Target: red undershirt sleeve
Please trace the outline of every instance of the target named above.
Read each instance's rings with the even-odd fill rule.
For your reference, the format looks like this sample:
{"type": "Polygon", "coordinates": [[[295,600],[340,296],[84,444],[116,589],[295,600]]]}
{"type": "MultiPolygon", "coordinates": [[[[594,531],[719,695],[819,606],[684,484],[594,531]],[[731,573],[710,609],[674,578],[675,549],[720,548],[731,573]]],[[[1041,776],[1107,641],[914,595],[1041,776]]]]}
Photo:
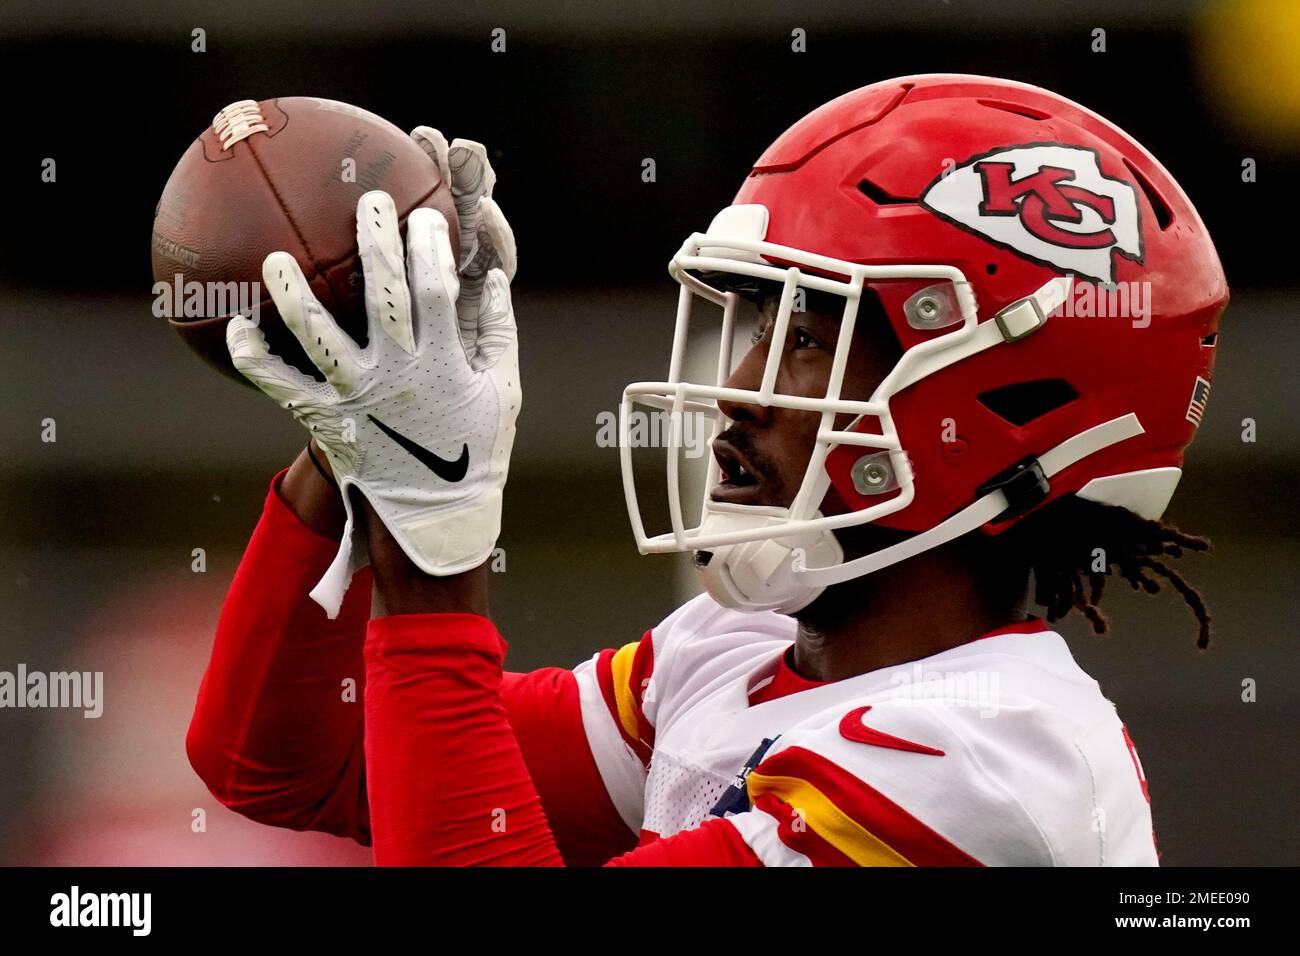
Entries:
{"type": "Polygon", "coordinates": [[[547,668],[527,673],[504,673],[501,693],[512,728],[563,859],[569,866],[595,866],[636,846],[636,834],[624,823],[611,799],[595,762],[583,723],[577,677],[570,669],[547,668]]]}
{"type": "MultiPolygon", "coordinates": [[[[366,753],[369,770],[369,794],[376,860],[380,865],[562,865],[563,860],[502,698],[505,643],[489,620],[470,614],[395,615],[372,620],[366,642],[366,753]]],[[[616,860],[619,865],[704,866],[757,865],[757,861],[728,821],[718,819],[692,831],[628,852],[616,860]]],[[[589,794],[584,802],[575,796],[572,808],[597,809],[589,794]]]]}
{"type": "MultiPolygon", "coordinates": [[[[263,512],[228,592],[187,738],[187,751],[194,768],[221,804],[268,825],[327,832],[370,843],[371,817],[364,746],[366,678],[363,650],[370,611],[371,574],[367,568],[358,573],[334,622],[307,596],[333,558],[338,543],[311,532],[277,494],[282,472],[272,483],[263,512]]],[[[571,865],[596,865],[635,846],[635,838],[612,804],[587,742],[574,672],[559,667],[526,673],[505,673],[500,680],[500,699],[564,860],[571,865]]]]}
{"type": "Polygon", "coordinates": [[[362,742],[364,675],[362,648],[370,607],[371,578],[368,569],[357,573],[337,619],[331,621],[307,595],[334,558],[338,543],[313,533],[295,516],[277,494],[282,473],[274,478],[263,512],[236,573],[221,612],[210,661],[201,684],[186,743],[191,764],[220,803],[263,823],[302,830],[319,830],[369,843],[369,816],[366,804],[362,742]]]}
{"type": "Polygon", "coordinates": [[[764,866],[729,820],[714,818],[705,821],[696,827],[639,847],[608,862],[608,867],[759,867],[764,866]]]}
{"type": "Polygon", "coordinates": [[[561,857],[500,696],[505,644],[490,621],[472,614],[395,615],[371,620],[365,647],[367,682],[365,735],[375,856],[378,865],[484,865],[521,866],[562,865],[561,857]]]}

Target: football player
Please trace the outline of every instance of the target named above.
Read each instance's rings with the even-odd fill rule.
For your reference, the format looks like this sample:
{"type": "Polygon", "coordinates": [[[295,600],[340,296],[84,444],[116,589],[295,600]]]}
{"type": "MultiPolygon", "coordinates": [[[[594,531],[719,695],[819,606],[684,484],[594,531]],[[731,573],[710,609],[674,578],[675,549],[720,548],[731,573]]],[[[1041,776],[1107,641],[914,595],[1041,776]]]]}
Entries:
{"type": "Polygon", "coordinates": [[[1121,718],[1049,624],[1075,610],[1105,632],[1099,601],[1110,577],[1154,593],[1166,581],[1191,605],[1205,647],[1210,616],[1171,561],[1206,542],[1161,522],[1205,406],[1227,287],[1214,247],[1192,204],[1162,166],[1128,135],[1087,109],[1037,87],[984,77],[928,74],[874,84],[836,99],[798,121],[760,156],[733,201],[671,261],[681,292],[668,377],[627,386],[622,407],[624,477],[634,533],[642,552],[693,552],[704,591],[646,632],[575,667],[512,674],[489,614],[487,560],[495,541],[520,392],[510,287],[514,239],[491,195],[494,178],[482,147],[422,128],[414,134],[453,183],[463,247],[454,253],[438,212],[413,212],[403,245],[391,201],[370,192],[357,209],[371,336],[364,350],[337,329],[287,254],[269,256],[264,271],[278,310],[326,377],[320,384],[270,355],[255,324],[232,320],[227,338],[236,366],[311,431],[309,448],[274,482],[227,599],[188,741],[191,762],[221,802],[259,821],[372,841],[379,864],[622,865],[1156,865],[1147,783],[1121,718]],[[642,405],[671,416],[667,533],[647,535],[634,485],[628,423],[642,405]],[[705,416],[715,428],[699,523],[685,522],[677,461],[689,415],[705,416]],[[721,311],[712,354],[699,358],[687,345],[701,301],[721,311]],[[363,683],[363,707],[347,701],[348,682],[363,683]]]}

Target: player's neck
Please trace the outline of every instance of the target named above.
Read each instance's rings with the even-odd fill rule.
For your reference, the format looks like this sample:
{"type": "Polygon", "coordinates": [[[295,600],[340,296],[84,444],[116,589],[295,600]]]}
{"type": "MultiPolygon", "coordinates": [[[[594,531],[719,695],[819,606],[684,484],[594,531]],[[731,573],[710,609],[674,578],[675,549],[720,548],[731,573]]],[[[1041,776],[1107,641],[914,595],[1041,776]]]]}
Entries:
{"type": "Polygon", "coordinates": [[[797,616],[800,625],[794,654],[795,670],[806,679],[826,681],[840,680],[885,667],[918,660],[968,642],[992,630],[1024,619],[1027,596],[1027,571],[1004,568],[974,547],[940,549],[831,589],[797,616]]]}

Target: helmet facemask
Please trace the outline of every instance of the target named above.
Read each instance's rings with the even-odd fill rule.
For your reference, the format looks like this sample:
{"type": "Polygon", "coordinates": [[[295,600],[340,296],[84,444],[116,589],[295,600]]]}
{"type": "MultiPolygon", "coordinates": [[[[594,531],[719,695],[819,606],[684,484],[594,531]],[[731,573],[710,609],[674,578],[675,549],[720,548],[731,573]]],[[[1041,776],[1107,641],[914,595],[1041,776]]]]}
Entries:
{"type": "Polygon", "coordinates": [[[764,242],[766,210],[756,205],[724,209],[708,232],[691,236],[670,263],[670,273],[681,285],[669,375],[666,381],[635,383],[626,387],[620,412],[620,441],[625,491],[638,549],[643,553],[695,552],[706,588],[725,603],[750,609],[770,608],[792,613],[813,600],[826,585],[803,581],[810,569],[829,570],[843,565],[843,552],[832,531],[871,522],[907,507],[915,494],[913,477],[890,412],[889,397],[911,382],[908,377],[927,354],[976,330],[975,304],[961,271],[945,265],[865,266],[764,242]],[[684,515],[681,468],[687,414],[704,418],[709,444],[728,425],[718,401],[819,413],[818,433],[799,490],[787,508],[712,501],[710,493],[721,477],[717,461],[707,456],[697,521],[689,525],[684,515]],[[824,393],[814,397],[782,393],[775,387],[784,350],[770,347],[758,389],[727,388],[735,360],[739,287],[762,282],[781,290],[770,335],[772,343],[784,343],[797,303],[810,291],[842,300],[838,337],[824,393]],[[866,401],[842,398],[844,379],[867,280],[924,279],[926,288],[909,299],[907,307],[921,327],[949,330],[924,345],[912,347],[866,401]],[[633,408],[639,405],[667,413],[670,424],[667,445],[667,504],[671,531],[647,535],[633,478],[631,426],[633,408]],[[859,493],[879,498],[878,503],[842,514],[824,515],[820,510],[831,482],[825,467],[827,455],[844,444],[860,452],[852,474],[859,493]],[[698,299],[721,310],[713,381],[690,381],[684,372],[698,299]],[[848,427],[835,428],[837,416],[850,416],[848,427]],[[725,284],[700,277],[729,276],[725,284]]]}
{"type": "Polygon", "coordinates": [[[868,574],[938,546],[985,525],[1028,511],[1046,496],[1049,478],[1085,457],[1144,431],[1133,413],[1103,422],[989,479],[968,504],[908,538],[847,560],[834,531],[875,522],[908,508],[919,490],[897,427],[892,401],[899,393],[938,372],[994,346],[1013,344],[1040,330],[1070,293],[1072,277],[1055,277],[981,323],[971,285],[957,267],[932,263],[876,265],[854,263],[764,241],[767,208],[754,204],[727,207],[705,233],[692,235],[670,263],[670,273],[681,285],[669,374],[665,381],[634,383],[626,387],[620,409],[620,448],[625,494],[638,548],[642,553],[694,552],[705,589],[721,603],[732,608],[795,613],[813,601],[828,586],[868,574]],[[718,483],[719,467],[712,457],[706,458],[704,481],[695,495],[684,494],[681,465],[686,414],[702,416],[710,445],[727,424],[719,402],[819,413],[820,426],[799,490],[787,508],[712,501],[709,493],[718,483]],[[784,342],[801,288],[843,298],[836,348],[823,394],[813,397],[778,392],[776,384],[784,349],[770,348],[758,389],[727,388],[732,369],[739,294],[700,278],[720,274],[735,277],[729,286],[753,280],[777,285],[781,291],[771,334],[772,342],[784,342]],[[909,327],[931,335],[909,347],[865,402],[841,397],[860,304],[868,287],[911,282],[902,310],[909,327]],[[634,479],[630,424],[637,404],[668,414],[666,491],[670,531],[647,535],[634,479]],[[692,381],[684,372],[694,307],[701,299],[722,310],[712,382],[692,381]],[[840,447],[852,450],[850,477],[860,502],[843,513],[824,515],[821,509],[831,482],[826,459],[840,447]],[[688,524],[681,502],[692,496],[701,501],[696,522],[688,524]],[[848,416],[849,425],[836,428],[836,416],[848,416]]]}

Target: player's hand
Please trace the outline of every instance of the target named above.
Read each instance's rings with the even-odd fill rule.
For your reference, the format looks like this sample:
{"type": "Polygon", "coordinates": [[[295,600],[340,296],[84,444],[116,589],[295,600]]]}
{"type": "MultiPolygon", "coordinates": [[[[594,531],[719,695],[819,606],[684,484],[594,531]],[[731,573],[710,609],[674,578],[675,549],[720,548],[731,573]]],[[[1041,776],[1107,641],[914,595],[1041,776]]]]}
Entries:
{"type": "MultiPolygon", "coordinates": [[[[327,457],[342,494],[348,518],[339,554],[311,595],[334,617],[354,570],[367,562],[364,536],[356,534],[349,489],[359,488],[410,560],[426,574],[446,576],[472,569],[487,560],[499,533],[502,496],[521,398],[516,331],[507,272],[499,265],[483,270],[474,312],[458,313],[466,284],[458,277],[446,221],[436,210],[419,209],[409,214],[404,252],[394,206],[388,194],[373,190],[359,200],[357,218],[358,243],[365,279],[368,343],[363,350],[340,327],[317,300],[292,255],[276,251],[263,262],[263,279],[281,316],[327,381],[317,382],[270,353],[258,325],[239,316],[229,321],[226,340],[235,368],[302,422],[327,457]]],[[[510,237],[510,266],[513,271],[513,241],[510,237]]]]}
{"type": "Polygon", "coordinates": [[[479,310],[485,278],[491,269],[500,268],[512,282],[516,268],[516,251],[513,233],[492,197],[496,176],[483,144],[457,137],[449,146],[441,131],[421,125],[411,132],[411,137],[430,157],[450,186],[459,221],[460,248],[458,258],[458,272],[461,283],[458,311],[464,328],[472,331],[479,310]]]}

